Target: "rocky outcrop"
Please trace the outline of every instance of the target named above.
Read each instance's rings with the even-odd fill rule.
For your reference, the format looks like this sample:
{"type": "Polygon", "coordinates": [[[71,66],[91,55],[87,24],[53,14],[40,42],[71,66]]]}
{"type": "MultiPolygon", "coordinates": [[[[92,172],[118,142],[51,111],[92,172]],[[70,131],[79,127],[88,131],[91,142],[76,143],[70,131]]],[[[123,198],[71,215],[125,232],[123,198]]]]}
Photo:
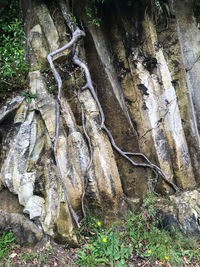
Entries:
{"type": "MultiPolygon", "coordinates": [[[[80,90],[85,84],[84,72],[72,62],[72,52],[69,48],[53,58],[63,83],[61,96],[59,103],[61,110],[56,155],[54,147],[56,137],[57,113],[57,84],[47,62],[47,55],[69,41],[71,33],[66,26],[61,10],[55,1],[38,1],[23,1],[24,13],[28,14],[26,20],[27,46],[31,67],[28,77],[28,91],[37,96],[29,101],[19,96],[10,100],[1,108],[0,117],[0,190],[9,190],[18,201],[18,208],[2,211],[3,216],[10,225],[14,225],[13,218],[17,219],[17,224],[33,225],[36,238],[25,237],[26,241],[19,241],[23,243],[37,242],[41,237],[41,229],[59,242],[66,242],[72,246],[77,245],[77,238],[74,229],[74,224],[69,203],[78,216],[80,222],[83,217],[83,205],[89,209],[95,209],[96,214],[103,213],[105,222],[109,224],[124,210],[123,199],[130,203],[141,197],[150,188],[166,194],[174,194],[173,188],[148,168],[134,166],[114,150],[108,135],[101,127],[101,115],[97,104],[89,90],[80,90]],[[62,179],[57,171],[59,163],[62,179]],[[85,131],[91,142],[91,151],[85,131]],[[84,130],[82,112],[84,112],[84,130]],[[91,167],[86,171],[91,160],[91,167]]],[[[74,8],[77,16],[88,29],[86,36],[80,43],[80,57],[89,68],[97,95],[104,112],[106,126],[111,132],[117,146],[122,150],[128,152],[144,153],[152,162],[160,167],[171,181],[184,190],[192,190],[199,185],[200,175],[200,153],[198,107],[198,77],[199,64],[195,59],[195,52],[185,53],[191,49],[186,37],[196,33],[192,44],[193,50],[197,52],[198,34],[191,12],[185,12],[181,1],[177,1],[178,9],[176,16],[169,18],[168,28],[160,30],[142,6],[138,5],[136,0],[132,10],[116,10],[113,6],[110,15],[102,18],[102,24],[98,28],[90,23],[83,12],[82,4],[76,2],[74,8]]],[[[198,217],[194,210],[188,208],[191,203],[198,207],[198,195],[194,203],[189,200],[200,193],[196,191],[178,196],[170,196],[180,215],[172,215],[184,231],[198,229],[198,217]],[[180,216],[183,205],[189,211],[184,220],[180,216]],[[181,199],[188,200],[182,204],[181,199]]],[[[136,162],[147,163],[139,154],[132,157],[136,162]]],[[[1,204],[0,208],[4,210],[6,205],[1,204]]]]}
{"type": "Polygon", "coordinates": [[[6,211],[0,210],[0,231],[3,232],[8,232],[11,228],[12,230],[16,240],[20,245],[27,246],[33,245],[39,242],[43,237],[43,233],[41,229],[39,229],[37,225],[23,215],[15,213],[7,213],[6,211]]]}
{"type": "Polygon", "coordinates": [[[199,222],[200,214],[200,194],[198,190],[192,191],[186,191],[176,196],[170,196],[168,200],[164,200],[160,199],[156,206],[159,216],[161,216],[161,227],[167,228],[167,229],[172,231],[177,230],[181,231],[185,234],[191,237],[192,236],[199,240],[200,226],[199,222]]]}

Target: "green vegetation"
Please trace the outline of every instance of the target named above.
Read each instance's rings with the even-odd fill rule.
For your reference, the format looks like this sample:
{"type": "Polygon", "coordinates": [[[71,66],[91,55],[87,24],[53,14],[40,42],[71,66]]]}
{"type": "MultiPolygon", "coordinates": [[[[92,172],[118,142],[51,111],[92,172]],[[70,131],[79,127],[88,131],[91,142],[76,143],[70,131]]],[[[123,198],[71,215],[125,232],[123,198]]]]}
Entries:
{"type": "Polygon", "coordinates": [[[7,258],[9,256],[10,250],[10,245],[14,243],[15,239],[15,237],[14,237],[12,232],[10,231],[7,233],[3,232],[3,233],[0,237],[0,259],[5,258],[7,258]]]}
{"type": "Polygon", "coordinates": [[[200,51],[196,53],[196,60],[199,61],[200,61],[200,51]]]}
{"type": "Polygon", "coordinates": [[[45,252],[38,253],[34,252],[26,253],[20,253],[18,256],[19,259],[26,262],[32,262],[34,259],[38,261],[37,262],[41,263],[45,263],[52,253],[53,255],[54,253],[54,252],[51,247],[50,247],[46,249],[45,252]]]}
{"type": "Polygon", "coordinates": [[[26,92],[22,92],[22,96],[24,96],[29,104],[31,101],[31,99],[36,98],[37,98],[37,95],[36,94],[32,94],[28,91],[24,91],[26,92]]]}
{"type": "Polygon", "coordinates": [[[82,237],[85,233],[89,241],[83,243],[82,248],[78,252],[78,258],[77,263],[81,266],[113,266],[122,267],[131,266],[131,257],[139,257],[148,260],[152,265],[156,261],[165,266],[170,266],[176,264],[176,266],[183,266],[183,256],[189,263],[194,257],[199,263],[200,257],[200,250],[196,243],[196,242],[184,238],[181,233],[177,233],[173,231],[170,232],[166,230],[157,228],[158,224],[154,207],[157,197],[151,193],[148,193],[147,197],[144,199],[142,207],[139,211],[134,211],[126,216],[123,221],[115,225],[111,228],[107,229],[103,227],[101,222],[94,218],[91,219],[89,224],[85,225],[82,230],[82,237]]]}
{"type": "Polygon", "coordinates": [[[29,252],[31,253],[26,253],[22,254],[22,253],[18,255],[18,258],[25,261],[33,261],[36,257],[37,259],[37,254],[33,252],[29,252]]]}
{"type": "Polygon", "coordinates": [[[28,69],[28,65],[25,56],[25,33],[24,35],[22,24],[19,17],[20,12],[19,1],[12,1],[12,3],[8,10],[4,8],[0,8],[0,44],[1,42],[0,51],[0,98],[3,98],[7,92],[16,89],[23,89],[26,82],[26,76],[28,69]]]}

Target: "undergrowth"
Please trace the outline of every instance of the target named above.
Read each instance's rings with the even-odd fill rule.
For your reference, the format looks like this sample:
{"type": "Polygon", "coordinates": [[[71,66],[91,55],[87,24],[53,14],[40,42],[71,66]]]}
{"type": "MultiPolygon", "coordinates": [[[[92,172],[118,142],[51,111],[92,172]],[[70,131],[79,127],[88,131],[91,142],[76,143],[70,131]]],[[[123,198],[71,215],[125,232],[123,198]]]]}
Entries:
{"type": "Polygon", "coordinates": [[[0,259],[5,258],[7,258],[9,256],[11,248],[10,245],[14,243],[15,239],[15,237],[14,237],[12,232],[10,231],[7,233],[3,232],[0,236],[0,259]]]}
{"type": "Polygon", "coordinates": [[[104,227],[101,221],[95,218],[93,218],[83,226],[81,234],[82,234],[82,248],[78,250],[78,258],[77,263],[81,266],[89,267],[94,266],[109,266],[124,267],[132,266],[133,259],[141,258],[145,259],[149,262],[149,266],[153,266],[156,261],[158,266],[184,266],[183,263],[186,259],[189,264],[193,258],[194,259],[199,262],[200,260],[200,249],[195,241],[187,239],[179,232],[162,229],[158,229],[158,222],[154,206],[157,197],[151,193],[148,193],[147,197],[144,199],[142,207],[139,211],[133,210],[131,213],[127,214],[121,222],[108,229],[104,227]]]}
{"type": "Polygon", "coordinates": [[[20,14],[20,10],[19,1],[14,0],[8,9],[0,8],[0,44],[1,42],[0,51],[0,99],[7,97],[10,92],[17,89],[23,89],[26,82],[26,76],[28,69],[28,64],[25,57],[25,36],[19,14],[20,14]]]}

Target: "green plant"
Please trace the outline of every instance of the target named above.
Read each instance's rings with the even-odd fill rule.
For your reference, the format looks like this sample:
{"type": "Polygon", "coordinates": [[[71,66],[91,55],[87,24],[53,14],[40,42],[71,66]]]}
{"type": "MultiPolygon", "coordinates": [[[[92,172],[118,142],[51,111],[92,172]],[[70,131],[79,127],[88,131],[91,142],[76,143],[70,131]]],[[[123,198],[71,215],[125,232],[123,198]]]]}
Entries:
{"type": "Polygon", "coordinates": [[[187,238],[187,239],[179,232],[174,231],[170,232],[164,229],[159,229],[156,215],[156,211],[154,207],[158,197],[157,195],[148,192],[144,200],[140,210],[134,210],[126,215],[126,216],[119,224],[115,224],[112,228],[106,229],[101,222],[93,217],[82,226],[81,235],[87,236],[87,242],[84,242],[82,248],[78,252],[78,258],[77,263],[81,266],[116,266],[121,267],[130,266],[130,260],[131,256],[138,257],[149,260],[152,264],[156,261],[165,266],[171,266],[173,263],[176,266],[182,266],[183,262],[183,256],[189,263],[194,257],[198,262],[200,258],[200,250],[198,247],[196,242],[187,238]]]}
{"type": "Polygon", "coordinates": [[[25,97],[28,103],[32,102],[31,101],[31,99],[37,98],[37,94],[32,94],[28,91],[24,91],[26,92],[22,92],[21,95],[25,97]]]}
{"type": "Polygon", "coordinates": [[[23,27],[21,22],[19,18],[19,1],[13,1],[8,11],[0,7],[0,44],[1,42],[0,51],[0,77],[1,75],[0,84],[0,92],[15,89],[19,89],[23,88],[26,82],[26,74],[28,70],[28,64],[25,57],[25,35],[23,31],[23,27]]]}
{"type": "Polygon", "coordinates": [[[15,239],[15,237],[14,237],[12,232],[10,231],[7,233],[3,232],[1,236],[0,237],[0,259],[8,257],[8,256],[10,252],[10,245],[14,243],[15,239]]]}
{"type": "Polygon", "coordinates": [[[196,57],[197,61],[200,61],[200,51],[196,53],[196,57]]]}
{"type": "Polygon", "coordinates": [[[18,258],[25,261],[31,261],[35,259],[36,257],[37,259],[37,254],[33,252],[29,252],[31,253],[26,253],[22,254],[22,253],[18,255],[18,258]]]}
{"type": "Polygon", "coordinates": [[[75,24],[77,23],[77,19],[76,16],[73,16],[72,19],[75,24]]]}
{"type": "Polygon", "coordinates": [[[107,229],[103,227],[100,221],[98,221],[94,218],[92,218],[91,221],[87,227],[87,229],[89,236],[89,242],[85,245],[83,250],[78,251],[78,259],[77,263],[83,266],[103,266],[109,264],[112,266],[125,266],[125,260],[129,257],[132,252],[131,246],[127,245],[120,240],[121,234],[115,230],[119,227],[116,225],[112,228],[107,229]],[[119,265],[115,265],[116,262],[119,265]]]}
{"type": "Polygon", "coordinates": [[[89,23],[90,23],[97,26],[98,27],[100,27],[101,20],[98,16],[98,11],[96,6],[95,4],[92,6],[86,5],[85,8],[86,14],[89,19],[89,23]]]}
{"type": "Polygon", "coordinates": [[[39,262],[41,263],[45,263],[49,257],[49,256],[54,254],[54,252],[51,246],[50,246],[44,251],[46,252],[40,253],[39,258],[39,262]]]}
{"type": "Polygon", "coordinates": [[[47,91],[50,93],[51,93],[55,91],[55,85],[50,85],[47,87],[47,91]]]}

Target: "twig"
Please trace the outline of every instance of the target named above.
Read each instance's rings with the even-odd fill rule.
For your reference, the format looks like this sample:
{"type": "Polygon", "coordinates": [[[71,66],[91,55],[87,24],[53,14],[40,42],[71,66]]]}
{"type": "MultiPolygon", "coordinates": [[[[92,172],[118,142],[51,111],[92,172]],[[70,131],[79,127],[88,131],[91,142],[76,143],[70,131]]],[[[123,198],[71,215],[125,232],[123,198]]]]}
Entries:
{"type": "Polygon", "coordinates": [[[12,86],[14,85],[2,79],[0,81],[3,82],[8,85],[12,86]]]}

